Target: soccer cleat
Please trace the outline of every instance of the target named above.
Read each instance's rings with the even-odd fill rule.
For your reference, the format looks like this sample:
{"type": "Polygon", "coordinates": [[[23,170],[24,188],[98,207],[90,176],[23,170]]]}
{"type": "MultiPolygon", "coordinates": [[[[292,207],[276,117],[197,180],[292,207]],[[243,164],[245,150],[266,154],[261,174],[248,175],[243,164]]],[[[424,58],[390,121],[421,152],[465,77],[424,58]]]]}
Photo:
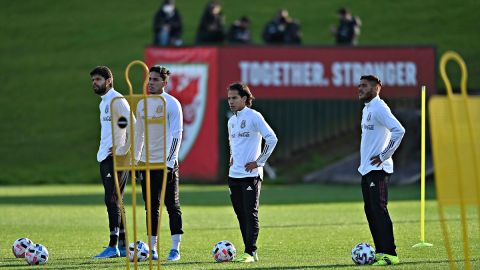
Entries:
{"type": "Polygon", "coordinates": [[[109,246],[102,252],[94,257],[92,257],[96,259],[107,258],[113,258],[118,257],[120,256],[120,252],[118,248],[116,247],[111,247],[109,246]]]}
{"type": "Polygon", "coordinates": [[[373,265],[374,266],[382,266],[399,264],[400,262],[398,256],[389,255],[387,254],[383,254],[383,257],[376,261],[373,265]]]}
{"type": "Polygon", "coordinates": [[[126,247],[124,246],[119,246],[119,248],[118,248],[120,253],[120,257],[126,257],[126,247]]]}
{"type": "Polygon", "coordinates": [[[379,261],[379,260],[383,259],[384,253],[375,253],[375,261],[379,261]]]}
{"type": "Polygon", "coordinates": [[[254,256],[251,255],[247,253],[244,253],[239,256],[239,257],[234,260],[234,262],[247,263],[255,262],[255,260],[254,256]]]}
{"type": "Polygon", "coordinates": [[[157,261],[158,259],[158,254],[156,250],[152,250],[152,260],[153,260],[157,261]]]}
{"type": "Polygon", "coordinates": [[[167,258],[168,261],[176,261],[180,260],[180,255],[179,251],[175,249],[171,249],[168,257],[167,258]]]}
{"type": "Polygon", "coordinates": [[[256,251],[254,252],[253,253],[254,260],[255,262],[259,261],[258,254],[256,251]]]}

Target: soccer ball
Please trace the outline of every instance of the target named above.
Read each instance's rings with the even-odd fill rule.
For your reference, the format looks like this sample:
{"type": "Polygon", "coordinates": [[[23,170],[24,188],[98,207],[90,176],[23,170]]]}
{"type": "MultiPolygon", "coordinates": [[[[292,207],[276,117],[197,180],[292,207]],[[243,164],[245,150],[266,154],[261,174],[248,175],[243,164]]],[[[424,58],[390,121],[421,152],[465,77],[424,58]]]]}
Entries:
{"type": "Polygon", "coordinates": [[[146,261],[149,257],[149,250],[148,245],[141,241],[137,241],[136,244],[136,246],[132,241],[129,246],[129,259],[132,263],[134,260],[135,252],[137,256],[137,261],[146,261]]]}
{"type": "Polygon", "coordinates": [[[36,244],[28,247],[25,253],[25,259],[29,265],[42,265],[47,263],[49,255],[47,250],[46,247],[40,244],[36,244]]]}
{"type": "Polygon", "coordinates": [[[231,261],[235,258],[236,254],[236,250],[233,244],[227,240],[223,240],[215,244],[212,251],[214,259],[218,262],[227,262],[231,261]]]}
{"type": "Polygon", "coordinates": [[[374,248],[367,243],[358,243],[352,250],[352,259],[354,263],[358,265],[373,264],[375,259],[375,252],[374,248]]]}
{"type": "Polygon", "coordinates": [[[25,257],[25,252],[27,248],[31,245],[33,245],[33,243],[30,239],[26,238],[20,238],[16,240],[15,240],[12,246],[12,251],[15,257],[17,258],[21,258],[25,257]]]}

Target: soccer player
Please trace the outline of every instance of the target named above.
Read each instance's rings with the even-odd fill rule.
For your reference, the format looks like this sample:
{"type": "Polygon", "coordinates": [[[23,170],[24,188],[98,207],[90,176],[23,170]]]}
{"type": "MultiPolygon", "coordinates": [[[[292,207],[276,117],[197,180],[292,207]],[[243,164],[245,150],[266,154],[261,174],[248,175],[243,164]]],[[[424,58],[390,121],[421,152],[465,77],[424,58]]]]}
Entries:
{"type": "Polygon", "coordinates": [[[358,86],[358,93],[360,101],[364,102],[365,106],[362,113],[362,118],[361,127],[362,131],[360,151],[361,158],[360,165],[358,169],[362,176],[361,184],[364,203],[364,209],[375,245],[376,253],[374,265],[382,266],[385,265],[397,264],[400,262],[395,249],[393,227],[387,207],[388,197],[388,181],[393,172],[393,164],[392,155],[400,144],[405,132],[404,128],[391,112],[388,106],[379,96],[382,85],[380,80],[376,77],[372,75],[365,75],[360,78],[360,82],[358,86]]]}
{"type": "MultiPolygon", "coordinates": [[[[182,225],[182,215],[180,207],[179,192],[179,178],[178,155],[182,138],[183,124],[183,115],[180,103],[176,98],[165,92],[165,87],[167,86],[170,72],[167,68],[160,66],[154,66],[149,69],[149,76],[148,91],[151,97],[146,100],[140,100],[137,106],[136,115],[138,119],[135,128],[135,160],[139,160],[140,164],[147,162],[146,153],[146,146],[143,145],[148,143],[149,151],[149,163],[164,163],[164,133],[161,125],[154,125],[150,124],[148,127],[148,142],[145,142],[145,113],[144,106],[147,105],[147,119],[153,119],[162,117],[166,110],[166,138],[167,154],[166,161],[168,170],[167,175],[167,181],[164,201],[169,215],[169,221],[172,243],[170,252],[167,258],[168,261],[176,261],[180,260],[180,249],[181,235],[183,234],[182,225]],[[162,96],[166,102],[166,109],[163,106],[163,102],[154,96],[162,96]]],[[[154,260],[158,260],[158,255],[156,248],[160,200],[160,195],[163,179],[163,170],[151,170],[150,176],[152,231],[151,242],[152,256],[154,260]]],[[[146,193],[146,171],[140,171],[142,182],[141,181],[143,198],[146,203],[147,198],[146,193]]]]}
{"type": "MultiPolygon", "coordinates": [[[[112,153],[112,141],[111,112],[113,112],[113,117],[117,119],[121,117],[130,118],[130,109],[129,105],[125,99],[120,99],[113,103],[111,108],[111,101],[116,97],[122,97],[121,94],[113,89],[113,76],[111,71],[108,67],[102,66],[98,66],[91,71],[92,86],[95,93],[102,97],[99,107],[100,111],[101,135],[99,149],[97,155],[97,159],[100,164],[100,173],[104,188],[104,200],[107,210],[109,222],[110,236],[108,247],[94,258],[109,258],[121,256],[126,257],[125,238],[125,234],[121,217],[121,212],[119,200],[123,200],[123,194],[124,188],[128,179],[128,172],[124,172],[118,173],[118,177],[122,198],[118,198],[115,186],[114,173],[114,167],[112,153]]],[[[130,129],[127,123],[127,127],[122,129],[115,125],[115,134],[116,156],[123,156],[127,154],[130,145],[128,132],[130,129]]]]}
{"type": "Polygon", "coordinates": [[[259,232],[259,226],[258,213],[261,184],[263,177],[263,167],[276,146],[278,140],[274,132],[264,119],[260,113],[250,108],[254,99],[248,86],[242,83],[232,83],[228,88],[228,103],[231,110],[235,114],[228,120],[228,127],[229,141],[231,153],[228,183],[230,192],[231,201],[239,223],[242,236],[245,247],[245,251],[235,260],[238,262],[250,263],[258,260],[257,248],[256,243],[259,232]],[[262,138],[266,140],[262,151],[261,147],[262,138]]]}

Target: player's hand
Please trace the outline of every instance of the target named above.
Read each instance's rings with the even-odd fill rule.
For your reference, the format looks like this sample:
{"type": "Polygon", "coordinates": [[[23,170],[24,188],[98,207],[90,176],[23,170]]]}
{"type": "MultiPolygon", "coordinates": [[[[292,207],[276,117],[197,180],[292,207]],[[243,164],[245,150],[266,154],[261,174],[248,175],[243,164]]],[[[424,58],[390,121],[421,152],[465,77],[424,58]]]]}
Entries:
{"type": "Polygon", "coordinates": [[[249,162],[246,164],[245,165],[245,171],[250,172],[254,170],[254,169],[258,167],[258,165],[254,160],[253,162],[249,162]]]}
{"type": "Polygon", "coordinates": [[[233,159],[234,158],[230,159],[229,166],[232,166],[233,164],[233,159]]]}
{"type": "Polygon", "coordinates": [[[371,163],[371,165],[376,165],[377,167],[381,165],[382,162],[379,156],[380,155],[377,155],[375,156],[370,159],[371,163]]]}

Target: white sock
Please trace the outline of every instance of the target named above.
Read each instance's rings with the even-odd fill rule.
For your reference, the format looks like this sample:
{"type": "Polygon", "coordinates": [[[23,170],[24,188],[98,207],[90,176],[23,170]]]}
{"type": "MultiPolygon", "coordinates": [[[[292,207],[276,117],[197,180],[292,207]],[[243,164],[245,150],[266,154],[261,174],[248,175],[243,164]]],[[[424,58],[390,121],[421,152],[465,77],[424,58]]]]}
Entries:
{"type": "Polygon", "coordinates": [[[157,236],[151,236],[151,250],[156,250],[157,236]]]}
{"type": "Polygon", "coordinates": [[[172,244],[171,249],[174,249],[179,251],[180,244],[181,240],[181,234],[176,234],[171,236],[172,240],[172,244]]]}

